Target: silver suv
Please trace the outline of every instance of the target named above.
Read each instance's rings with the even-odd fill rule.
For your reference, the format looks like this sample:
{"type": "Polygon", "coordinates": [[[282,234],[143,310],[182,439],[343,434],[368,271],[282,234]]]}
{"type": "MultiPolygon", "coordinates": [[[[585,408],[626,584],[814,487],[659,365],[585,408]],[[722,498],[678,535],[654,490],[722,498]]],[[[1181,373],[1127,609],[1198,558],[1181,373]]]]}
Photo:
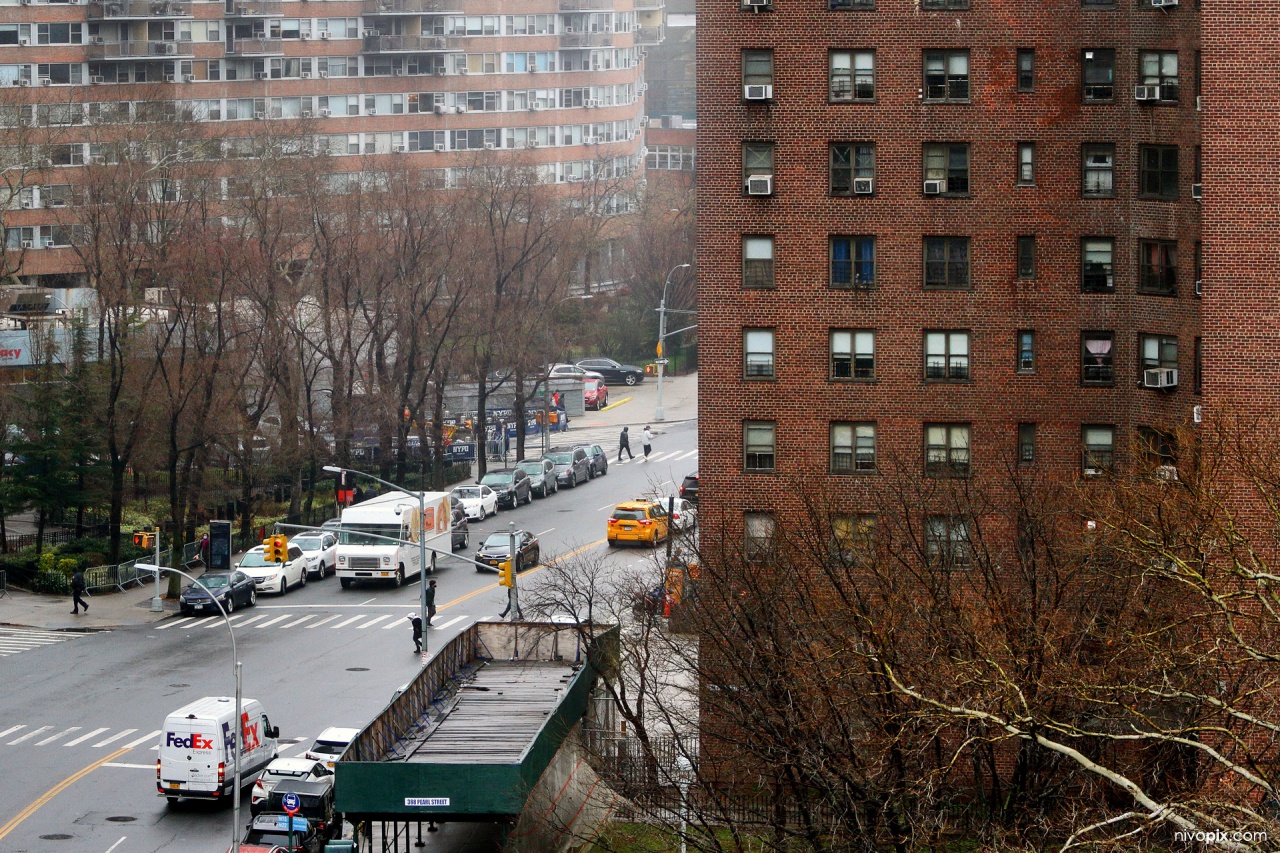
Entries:
{"type": "Polygon", "coordinates": [[[518,463],[516,467],[528,474],[532,491],[535,497],[544,498],[557,491],[556,465],[549,459],[543,458],[535,460],[525,460],[518,463]]]}

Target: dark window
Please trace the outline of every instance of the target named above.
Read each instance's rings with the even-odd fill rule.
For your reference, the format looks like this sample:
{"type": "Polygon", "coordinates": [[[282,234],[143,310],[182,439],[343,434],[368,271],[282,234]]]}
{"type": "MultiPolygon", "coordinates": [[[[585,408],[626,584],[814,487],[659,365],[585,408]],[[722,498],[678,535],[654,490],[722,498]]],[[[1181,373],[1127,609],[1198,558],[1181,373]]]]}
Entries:
{"type": "Polygon", "coordinates": [[[774,237],[761,235],[753,236],[748,235],[743,237],[743,288],[774,288],[774,237]]]}
{"type": "Polygon", "coordinates": [[[830,280],[832,288],[853,289],[872,289],[875,285],[875,238],[871,236],[831,236],[830,241],[830,280]]]}
{"type": "Polygon", "coordinates": [[[1201,241],[1196,241],[1194,248],[1194,271],[1195,283],[1194,294],[1197,298],[1203,295],[1203,250],[1201,241]]]}
{"type": "Polygon", "coordinates": [[[844,474],[858,472],[872,472],[876,470],[876,423],[832,423],[830,427],[830,472],[834,474],[844,474]]]}
{"type": "Polygon", "coordinates": [[[1139,288],[1140,292],[1155,293],[1165,295],[1177,295],[1177,243],[1172,241],[1142,241],[1139,246],[1140,256],[1140,267],[1139,288]]]}
{"type": "Polygon", "coordinates": [[[1115,428],[1111,425],[1083,425],[1082,430],[1082,473],[1086,476],[1098,476],[1113,469],[1114,461],[1114,446],[1115,428]]]}
{"type": "Polygon", "coordinates": [[[1139,85],[1146,87],[1155,87],[1154,92],[1148,92],[1155,95],[1155,99],[1168,102],[1178,102],[1179,96],[1178,53],[1173,51],[1152,52],[1141,52],[1139,59],[1140,73],[1139,85]]]}
{"type": "Polygon", "coordinates": [[[831,379],[873,379],[875,375],[875,359],[874,330],[833,330],[830,337],[831,379]]]}
{"type": "Polygon", "coordinates": [[[968,380],[970,376],[970,334],[966,331],[939,330],[924,332],[925,364],[925,380],[944,381],[968,380]]]}
{"type": "Polygon", "coordinates": [[[971,547],[966,519],[958,516],[930,515],[925,518],[925,549],[926,557],[932,567],[942,569],[963,569],[969,566],[971,558],[971,547]]]}
{"type": "Polygon", "coordinates": [[[871,143],[832,143],[829,148],[830,194],[845,196],[859,194],[870,194],[874,189],[875,165],[875,145],[871,143]]]}
{"type": "Polygon", "coordinates": [[[1168,432],[1148,427],[1141,427],[1137,430],[1138,438],[1138,453],[1144,470],[1152,472],[1162,479],[1177,480],[1178,445],[1176,436],[1168,432]]]}
{"type": "Polygon", "coordinates": [[[929,193],[950,196],[961,196],[969,194],[969,147],[967,143],[930,143],[923,146],[923,171],[925,183],[925,191],[929,193]],[[942,182],[935,187],[930,187],[930,182],[942,182]]]}
{"type": "Polygon", "coordinates": [[[1108,143],[1090,143],[1082,146],[1082,196],[1087,197],[1114,197],[1114,178],[1115,145],[1108,143]]]}
{"type": "Polygon", "coordinates": [[[1094,385],[1110,385],[1114,383],[1114,356],[1113,349],[1114,337],[1111,332],[1084,332],[1082,336],[1082,383],[1094,385]]]}
{"type": "Polygon", "coordinates": [[[1144,335],[1140,337],[1141,369],[1178,368],[1178,339],[1172,336],[1144,335]]]}
{"type": "Polygon", "coordinates": [[[1111,238],[1085,238],[1082,242],[1082,257],[1081,288],[1083,292],[1102,293],[1114,292],[1113,258],[1114,242],[1111,238]]]}
{"type": "Polygon", "coordinates": [[[875,0],[829,0],[829,8],[832,10],[875,10],[875,0]]]}
{"type": "Polygon", "coordinates": [[[1202,338],[1198,336],[1194,338],[1193,351],[1194,362],[1193,367],[1193,392],[1197,394],[1202,394],[1202,338]]]}
{"type": "Polygon", "coordinates": [[[774,359],[774,329],[744,329],[743,335],[744,374],[747,378],[771,379],[775,376],[774,359]]]}
{"type": "Polygon", "coordinates": [[[829,97],[832,102],[871,101],[875,99],[875,52],[868,50],[861,51],[832,51],[829,55],[829,97]]]}
{"type": "Polygon", "coordinates": [[[1034,236],[1025,235],[1017,237],[1017,276],[1021,279],[1034,279],[1036,275],[1036,240],[1034,236]]]}
{"type": "Polygon", "coordinates": [[[1023,465],[1034,464],[1036,455],[1036,423],[1020,423],[1018,429],[1018,454],[1017,459],[1019,464],[1023,465]]]}
{"type": "Polygon", "coordinates": [[[928,10],[964,10],[969,8],[969,0],[922,0],[922,8],[928,10]]]}
{"type": "Polygon", "coordinates": [[[967,49],[957,51],[925,51],[924,56],[924,100],[935,102],[968,102],[970,98],[969,55],[967,49]]]}
{"type": "Polygon", "coordinates": [[[1017,371],[1021,373],[1035,373],[1035,332],[1031,330],[1022,330],[1017,333],[1017,371]]]}
{"type": "Polygon", "coordinates": [[[924,427],[925,445],[925,473],[934,476],[968,476],[970,469],[970,424],[932,424],[926,423],[924,427]]]}
{"type": "Polygon", "coordinates": [[[749,421],[744,423],[744,469],[748,471],[771,472],[775,467],[775,422],[749,421]]]}
{"type": "Polygon", "coordinates": [[[1017,183],[1024,186],[1035,185],[1035,143],[1021,142],[1017,144],[1018,162],[1017,183]]]}
{"type": "Polygon", "coordinates": [[[1081,0],[1082,7],[1089,8],[1101,8],[1105,9],[1114,8],[1115,4],[1115,0],[1081,0]]]}
{"type": "Polygon", "coordinates": [[[1176,200],[1178,196],[1178,148],[1174,146],[1140,146],[1140,181],[1139,192],[1143,197],[1176,200]]]}
{"type": "Polygon", "coordinates": [[[742,50],[742,80],[744,87],[748,85],[772,85],[774,76],[773,65],[773,50],[742,50]]]}
{"type": "Polygon", "coordinates": [[[970,285],[969,268],[969,237],[924,237],[924,288],[929,289],[968,289],[970,285]]]}
{"type": "Polygon", "coordinates": [[[774,144],[767,142],[749,142],[742,145],[742,161],[744,188],[745,193],[747,180],[753,176],[767,175],[772,176],[774,172],[774,144]]]}
{"type": "Polygon", "coordinates": [[[1111,102],[1114,97],[1114,63],[1115,51],[1111,49],[1090,49],[1083,51],[1082,59],[1083,100],[1087,102],[1111,102]]]}
{"type": "Polygon", "coordinates": [[[1034,91],[1035,82],[1035,49],[1018,49],[1017,54],[1017,91],[1025,93],[1034,91]]]}

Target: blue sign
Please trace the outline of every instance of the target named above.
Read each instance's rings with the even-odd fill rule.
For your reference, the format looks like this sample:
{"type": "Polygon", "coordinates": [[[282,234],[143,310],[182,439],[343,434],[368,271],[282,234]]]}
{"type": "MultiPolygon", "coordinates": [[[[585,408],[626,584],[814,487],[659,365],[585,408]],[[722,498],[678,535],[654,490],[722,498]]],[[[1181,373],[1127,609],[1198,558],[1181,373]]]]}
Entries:
{"type": "Polygon", "coordinates": [[[301,806],[301,802],[299,796],[293,792],[284,793],[282,800],[282,805],[286,812],[291,816],[300,810],[301,806]]]}
{"type": "Polygon", "coordinates": [[[288,831],[291,827],[294,832],[306,833],[308,828],[308,823],[306,819],[289,816],[278,816],[276,822],[276,829],[288,831]]]}

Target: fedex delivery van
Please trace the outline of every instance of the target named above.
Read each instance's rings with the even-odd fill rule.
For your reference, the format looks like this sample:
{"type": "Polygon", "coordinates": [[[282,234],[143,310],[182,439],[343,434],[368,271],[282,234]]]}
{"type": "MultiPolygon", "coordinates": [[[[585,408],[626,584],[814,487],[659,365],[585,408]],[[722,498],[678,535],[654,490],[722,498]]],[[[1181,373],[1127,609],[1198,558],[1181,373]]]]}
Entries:
{"type": "Polygon", "coordinates": [[[241,712],[237,715],[234,710],[234,699],[229,697],[204,697],[168,714],[161,736],[157,764],[157,789],[172,803],[181,797],[214,799],[232,795],[235,775],[234,754],[238,731],[241,745],[240,766],[242,786],[248,785],[277,755],[278,728],[271,726],[260,703],[253,699],[242,699],[241,712]]]}

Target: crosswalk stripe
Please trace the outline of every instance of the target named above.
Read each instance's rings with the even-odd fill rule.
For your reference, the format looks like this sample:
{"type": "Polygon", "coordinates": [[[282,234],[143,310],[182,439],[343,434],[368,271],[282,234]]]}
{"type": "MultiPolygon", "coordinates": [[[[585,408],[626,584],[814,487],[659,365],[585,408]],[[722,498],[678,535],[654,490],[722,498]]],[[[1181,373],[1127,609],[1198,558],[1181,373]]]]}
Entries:
{"type": "Polygon", "coordinates": [[[81,729],[81,726],[73,726],[63,731],[39,741],[34,745],[39,746],[43,746],[59,739],[64,736],[72,733],[81,729]]]}
{"type": "Polygon", "coordinates": [[[103,727],[94,730],[90,732],[65,743],[64,746],[69,747],[75,746],[81,743],[108,731],[108,728],[103,727]]]}
{"type": "Polygon", "coordinates": [[[454,624],[466,619],[470,618],[469,615],[464,614],[453,618],[445,622],[431,626],[435,630],[440,630],[451,626],[454,624]]]}
{"type": "Polygon", "coordinates": [[[110,744],[124,737],[137,731],[137,728],[128,728],[110,737],[92,745],[92,748],[100,748],[110,744]]]}
{"type": "MultiPolygon", "coordinates": [[[[386,625],[382,626],[382,630],[388,630],[396,628],[403,627],[403,623],[397,620],[390,623],[386,625]]],[[[405,620],[406,622],[409,620],[405,620]]]]}
{"type": "Polygon", "coordinates": [[[9,635],[16,637],[45,637],[62,639],[66,639],[69,635],[64,632],[47,631],[36,629],[26,629],[0,628],[0,636],[9,635]]]}
{"type": "Polygon", "coordinates": [[[366,618],[363,614],[357,616],[351,617],[331,627],[335,629],[339,629],[356,621],[366,618]]]}
{"type": "Polygon", "coordinates": [[[193,617],[181,617],[181,618],[156,627],[155,630],[166,630],[166,629],[178,626],[185,627],[190,625],[197,620],[193,617]]]}
{"type": "Polygon", "coordinates": [[[26,638],[14,637],[0,638],[0,644],[15,646],[48,645],[56,644],[64,641],[69,638],[64,636],[57,638],[36,637],[26,638]]]}
{"type": "Polygon", "coordinates": [[[301,624],[311,619],[316,618],[316,614],[309,614],[311,615],[306,615],[294,621],[282,626],[282,629],[288,629],[301,624]]]}
{"type": "Polygon", "coordinates": [[[233,625],[233,627],[238,628],[246,627],[260,620],[267,618],[269,614],[261,614],[247,618],[240,622],[233,625]]]}
{"type": "Polygon", "coordinates": [[[340,614],[335,614],[320,621],[306,626],[309,629],[317,628],[333,620],[340,618],[340,614]]]}
{"type": "Polygon", "coordinates": [[[369,628],[385,620],[392,618],[389,614],[376,617],[365,623],[357,626],[357,630],[361,630],[369,628]]]}
{"type": "Polygon", "coordinates": [[[43,726],[27,733],[12,741],[10,741],[8,745],[16,745],[35,737],[53,728],[52,726],[43,726]]]}
{"type": "Polygon", "coordinates": [[[0,740],[7,736],[24,728],[26,728],[25,724],[11,727],[1,732],[0,733],[0,740]]]}
{"type": "Polygon", "coordinates": [[[256,626],[258,628],[265,628],[277,623],[293,617],[294,614],[290,613],[273,618],[256,626]]]}
{"type": "Polygon", "coordinates": [[[676,458],[680,460],[689,458],[698,454],[698,450],[693,450],[685,453],[676,458]]]}
{"type": "Polygon", "coordinates": [[[277,755],[283,755],[287,751],[294,749],[302,745],[304,741],[299,741],[298,743],[283,745],[278,747],[277,751],[277,755]]]}
{"type": "Polygon", "coordinates": [[[159,736],[163,732],[160,730],[156,730],[125,745],[130,748],[136,747],[159,736]]]}

